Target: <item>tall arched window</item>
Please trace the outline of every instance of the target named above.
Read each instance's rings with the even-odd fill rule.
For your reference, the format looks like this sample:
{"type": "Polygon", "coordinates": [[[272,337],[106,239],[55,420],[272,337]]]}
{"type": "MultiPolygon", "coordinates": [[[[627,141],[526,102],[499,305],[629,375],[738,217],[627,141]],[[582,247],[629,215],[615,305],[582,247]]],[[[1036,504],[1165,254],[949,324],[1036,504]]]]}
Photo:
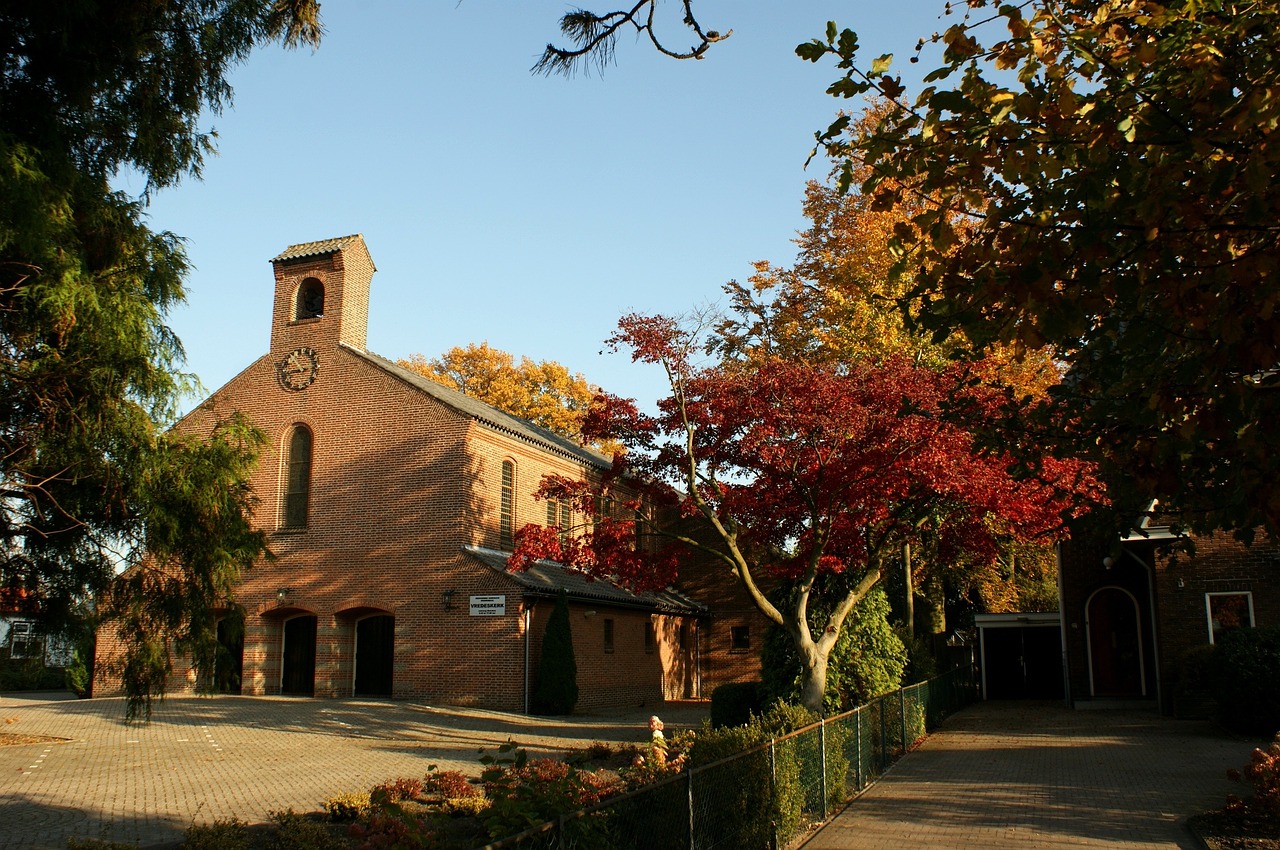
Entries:
{"type": "Polygon", "coordinates": [[[295,320],[322,316],[324,311],[324,301],[325,295],[323,283],[315,278],[305,278],[297,289],[294,313],[295,320]]]}
{"type": "Polygon", "coordinates": [[[513,547],[514,527],[514,463],[508,459],[502,462],[501,481],[500,508],[499,542],[501,550],[509,550],[513,547]]]}
{"type": "Polygon", "coordinates": [[[294,429],[289,439],[283,503],[283,527],[289,529],[307,528],[310,484],[310,476],[313,445],[312,433],[306,426],[298,425],[294,429]]]}

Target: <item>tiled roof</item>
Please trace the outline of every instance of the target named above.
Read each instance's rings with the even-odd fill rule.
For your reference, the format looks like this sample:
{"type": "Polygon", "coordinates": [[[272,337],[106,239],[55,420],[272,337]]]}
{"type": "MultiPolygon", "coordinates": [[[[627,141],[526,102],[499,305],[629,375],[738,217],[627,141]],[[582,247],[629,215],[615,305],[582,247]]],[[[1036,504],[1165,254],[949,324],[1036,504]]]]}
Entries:
{"type": "Polygon", "coordinates": [[[507,564],[509,553],[473,546],[464,546],[464,551],[495,571],[503,574],[523,588],[527,595],[552,598],[563,588],[570,600],[688,615],[705,615],[709,613],[708,607],[674,590],[669,589],[656,592],[632,592],[605,580],[593,579],[585,574],[549,561],[540,561],[526,571],[508,571],[507,564]]]}
{"type": "Polygon", "coordinates": [[[353,234],[353,235],[297,244],[289,246],[280,254],[272,259],[273,263],[313,256],[334,253],[361,239],[362,234],[353,234]]]}
{"type": "Polygon", "coordinates": [[[612,464],[611,459],[596,451],[579,445],[571,440],[524,419],[511,415],[377,355],[344,345],[345,349],[366,360],[461,413],[484,422],[490,426],[551,449],[601,469],[609,469],[612,464]]]}

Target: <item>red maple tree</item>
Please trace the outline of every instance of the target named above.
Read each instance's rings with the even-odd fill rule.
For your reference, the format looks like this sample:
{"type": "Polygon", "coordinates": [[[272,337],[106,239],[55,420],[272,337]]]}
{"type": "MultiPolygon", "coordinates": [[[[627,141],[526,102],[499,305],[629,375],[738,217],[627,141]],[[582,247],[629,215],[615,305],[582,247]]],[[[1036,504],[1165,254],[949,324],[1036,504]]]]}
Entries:
{"type": "Polygon", "coordinates": [[[809,365],[773,359],[744,368],[731,363],[699,368],[690,359],[698,347],[694,334],[669,317],[628,316],[609,343],[631,348],[634,360],[664,367],[672,391],[649,416],[632,401],[600,395],[583,427],[594,438],[615,438],[627,447],[605,480],[593,484],[550,475],[541,483],[540,497],[570,500],[593,521],[570,531],[528,525],[518,533],[510,568],[519,569],[543,558],[636,588],[666,587],[677,579],[681,558],[695,552],[720,561],[735,573],[761,612],[791,636],[802,662],[802,702],[820,711],[829,655],[852,608],[870,591],[901,547],[927,533],[938,541],[940,553],[967,551],[970,558],[994,558],[1003,539],[1051,535],[1101,491],[1088,464],[1045,457],[1015,477],[1009,455],[979,450],[972,435],[955,417],[994,416],[1001,399],[986,392],[959,368],[940,372],[897,360],[881,364],[809,365]],[[810,607],[818,575],[839,574],[838,593],[824,622],[811,622],[810,607]],[[797,589],[787,606],[776,606],[759,587],[764,578],[790,580],[797,589]],[[602,516],[598,507],[620,492],[624,511],[602,516]]]}

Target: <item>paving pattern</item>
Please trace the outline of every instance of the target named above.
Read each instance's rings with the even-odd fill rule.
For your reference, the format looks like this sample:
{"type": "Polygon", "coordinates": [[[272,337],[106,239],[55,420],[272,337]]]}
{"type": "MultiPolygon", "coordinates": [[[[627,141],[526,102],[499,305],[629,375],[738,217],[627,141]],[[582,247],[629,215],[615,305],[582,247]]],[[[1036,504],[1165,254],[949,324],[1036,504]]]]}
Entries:
{"type": "Polygon", "coordinates": [[[1071,711],[1055,703],[989,702],[961,711],[803,846],[805,850],[882,850],[888,848],[1016,850],[1084,850],[1088,848],[1122,848],[1129,850],[1204,847],[1184,826],[1188,815],[1220,807],[1229,793],[1243,790],[1225,779],[1227,768],[1243,766],[1256,742],[1228,737],[1207,723],[1176,721],[1142,711],[1071,711]]]}
{"type": "MultiPolygon", "coordinates": [[[[648,709],[607,717],[535,718],[499,712],[442,708],[403,702],[246,697],[171,697],[157,706],[149,724],[126,724],[123,699],[66,700],[50,695],[0,695],[0,731],[32,736],[55,736],[66,741],[0,746],[0,849],[65,848],[68,836],[132,842],[145,846],[175,844],[189,825],[234,817],[251,823],[265,820],[269,812],[282,809],[316,810],[323,799],[401,776],[422,776],[430,764],[479,775],[479,749],[491,750],[511,738],[534,754],[559,754],[597,740],[642,743],[648,739],[648,709]]],[[[661,711],[668,728],[700,723],[705,706],[668,706],[661,711]]]]}

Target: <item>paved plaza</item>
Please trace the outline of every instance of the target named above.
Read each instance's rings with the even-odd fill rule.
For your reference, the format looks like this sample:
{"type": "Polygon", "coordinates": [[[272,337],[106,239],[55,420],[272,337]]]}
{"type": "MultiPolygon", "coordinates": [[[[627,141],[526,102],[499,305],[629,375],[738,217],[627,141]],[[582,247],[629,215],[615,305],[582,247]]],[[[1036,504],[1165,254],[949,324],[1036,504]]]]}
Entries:
{"type": "Polygon", "coordinates": [[[1222,807],[1228,794],[1246,790],[1224,778],[1227,768],[1243,766],[1256,742],[1229,737],[1208,723],[1177,721],[1148,712],[1100,710],[1071,711],[1056,703],[990,702],[971,707],[954,716],[804,846],[804,850],[953,850],[960,847],[987,850],[1047,850],[1204,848],[1184,825],[1188,815],[1222,807]]]}
{"type": "MultiPolygon", "coordinates": [[[[0,732],[64,738],[66,742],[0,746],[0,849],[65,848],[68,837],[91,837],[153,845],[174,844],[189,825],[235,816],[247,822],[263,821],[272,810],[316,811],[323,799],[401,776],[421,777],[431,764],[479,775],[479,749],[491,750],[512,738],[534,754],[558,755],[596,741],[647,742],[649,709],[605,717],[539,718],[483,710],[438,708],[406,702],[258,697],[172,697],[157,705],[150,724],[125,724],[123,699],[68,700],[34,695],[0,696],[0,732]]],[[[705,706],[665,706],[661,713],[668,728],[701,723],[705,706]]]]}
{"type": "MultiPolygon", "coordinates": [[[[0,746],[0,849],[64,848],[68,837],[100,837],[149,845],[175,844],[189,824],[234,816],[255,823],[275,809],[314,810],[328,797],[400,776],[421,776],[430,764],[477,774],[479,750],[513,739],[534,753],[559,754],[595,740],[644,742],[648,709],[610,717],[534,718],[499,712],[442,708],[404,702],[245,697],[173,697],[158,706],[150,724],[125,724],[122,699],[75,701],[28,695],[0,697],[0,731],[63,738],[65,742],[0,746]]],[[[1243,790],[1225,780],[1226,768],[1243,766],[1255,742],[1225,736],[1208,723],[1180,722],[1136,711],[1069,711],[1054,703],[990,703],[960,712],[805,845],[805,850],[880,850],[884,848],[1041,848],[1045,850],[1198,848],[1184,824],[1187,815],[1221,806],[1226,794],[1243,790]]],[[[699,724],[706,707],[686,704],[661,710],[668,727],[699,724]]]]}

